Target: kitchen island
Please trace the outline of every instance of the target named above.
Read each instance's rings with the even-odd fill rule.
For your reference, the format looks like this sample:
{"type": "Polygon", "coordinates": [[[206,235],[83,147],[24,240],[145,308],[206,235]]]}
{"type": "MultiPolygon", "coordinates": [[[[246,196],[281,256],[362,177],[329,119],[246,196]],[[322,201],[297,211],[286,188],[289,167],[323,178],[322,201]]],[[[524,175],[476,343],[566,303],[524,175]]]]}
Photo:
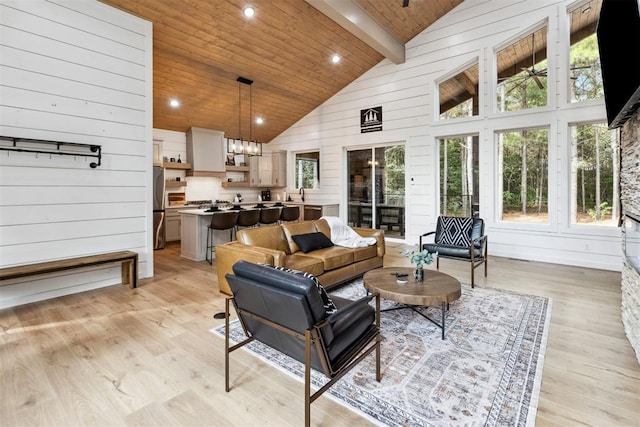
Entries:
{"type": "MultiPolygon", "coordinates": [[[[206,253],[208,226],[211,222],[211,216],[217,212],[207,212],[207,209],[185,209],[177,212],[181,215],[181,256],[194,261],[202,261],[206,259],[206,253]]],[[[229,241],[229,230],[213,230],[212,234],[213,240],[213,245],[229,241]]]]}
{"type": "MultiPolygon", "coordinates": [[[[206,253],[208,226],[211,222],[211,216],[227,210],[222,210],[215,212],[207,212],[207,209],[186,208],[178,211],[181,217],[181,256],[194,261],[204,261],[206,258],[206,253]]],[[[338,204],[319,204],[295,202],[286,202],[283,206],[300,206],[301,212],[301,216],[300,220],[307,219],[318,219],[321,215],[332,216],[338,216],[338,204]],[[309,216],[304,216],[306,211],[310,212],[309,216]],[[304,209],[309,206],[312,207],[312,210],[304,209]]],[[[213,238],[213,245],[224,243],[229,241],[229,230],[213,230],[212,234],[213,238]]],[[[245,202],[240,204],[245,209],[260,209],[255,207],[255,203],[245,202]]],[[[266,202],[264,207],[274,207],[274,202],[266,202]]],[[[213,257],[215,260],[215,252],[213,257]]]]}

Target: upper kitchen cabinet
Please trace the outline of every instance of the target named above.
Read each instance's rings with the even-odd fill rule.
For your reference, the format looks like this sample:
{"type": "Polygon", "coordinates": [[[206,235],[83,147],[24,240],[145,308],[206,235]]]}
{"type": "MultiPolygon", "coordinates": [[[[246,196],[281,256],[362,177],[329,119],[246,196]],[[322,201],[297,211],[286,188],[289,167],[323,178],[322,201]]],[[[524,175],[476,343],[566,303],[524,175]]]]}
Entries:
{"type": "Polygon", "coordinates": [[[271,153],[265,153],[261,156],[255,156],[250,158],[250,186],[255,187],[286,187],[286,151],[276,151],[271,153]]]}
{"type": "Polygon", "coordinates": [[[286,187],[287,183],[287,151],[278,151],[272,153],[272,178],[274,187],[286,187]]]}
{"type": "Polygon", "coordinates": [[[186,172],[188,176],[219,177],[225,177],[226,173],[225,169],[226,151],[224,140],[224,132],[200,128],[192,127],[187,132],[187,157],[192,166],[192,170],[186,172]]]}

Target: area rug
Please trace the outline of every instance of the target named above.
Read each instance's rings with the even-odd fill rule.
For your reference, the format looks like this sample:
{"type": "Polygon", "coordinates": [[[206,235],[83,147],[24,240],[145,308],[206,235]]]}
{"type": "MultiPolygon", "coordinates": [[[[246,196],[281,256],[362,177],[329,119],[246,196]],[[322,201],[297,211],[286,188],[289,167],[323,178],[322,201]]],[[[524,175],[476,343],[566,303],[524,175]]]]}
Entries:
{"type": "MultiPolygon", "coordinates": [[[[534,426],[552,302],[547,298],[489,288],[472,288],[463,284],[461,299],[451,304],[446,316],[446,340],[441,340],[441,329],[410,309],[393,310],[381,313],[382,344],[381,349],[382,379],[379,384],[375,379],[374,355],[370,355],[324,393],[380,425],[399,426],[534,426]]],[[[304,365],[258,342],[254,342],[242,348],[304,382],[304,365]]],[[[330,294],[354,299],[367,294],[360,279],[330,294]]],[[[244,337],[237,320],[230,324],[230,339],[235,343],[244,337]]],[[[312,384],[318,388],[327,382],[324,374],[313,371],[312,384]]],[[[442,314],[439,308],[421,308],[429,317],[438,320],[442,314]]],[[[390,301],[381,300],[381,309],[393,308],[398,305],[390,301]]],[[[224,337],[224,325],[211,330],[224,337]]]]}

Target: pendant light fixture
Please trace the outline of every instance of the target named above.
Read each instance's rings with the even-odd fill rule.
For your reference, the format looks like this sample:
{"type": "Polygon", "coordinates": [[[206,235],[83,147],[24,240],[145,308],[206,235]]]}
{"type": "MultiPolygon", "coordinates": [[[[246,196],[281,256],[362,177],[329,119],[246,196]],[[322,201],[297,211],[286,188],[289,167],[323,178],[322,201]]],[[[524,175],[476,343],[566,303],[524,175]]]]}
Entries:
{"type": "Polygon", "coordinates": [[[257,156],[262,156],[262,143],[252,139],[252,122],[253,118],[252,111],[252,80],[242,77],[237,77],[238,87],[238,139],[227,138],[227,153],[234,155],[257,156]],[[249,139],[245,140],[242,135],[242,85],[246,85],[249,86],[249,116],[250,120],[249,129],[249,139]]]}

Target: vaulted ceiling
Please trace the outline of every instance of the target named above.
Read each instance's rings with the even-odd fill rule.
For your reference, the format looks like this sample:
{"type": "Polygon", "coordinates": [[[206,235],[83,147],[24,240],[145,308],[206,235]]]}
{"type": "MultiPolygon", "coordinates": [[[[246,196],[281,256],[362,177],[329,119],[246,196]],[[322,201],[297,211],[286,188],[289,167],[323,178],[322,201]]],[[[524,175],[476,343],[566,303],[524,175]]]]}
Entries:
{"type": "MultiPolygon", "coordinates": [[[[384,52],[369,41],[347,30],[329,14],[315,8],[337,3],[330,0],[162,0],[100,0],[104,3],[153,22],[153,127],[184,132],[192,126],[220,130],[230,137],[254,138],[262,142],[268,142],[385,58],[384,52]],[[257,11],[252,18],[244,18],[242,11],[249,2],[257,11]],[[251,124],[250,117],[264,117],[263,125],[251,124]],[[238,84],[237,77],[253,80],[252,85],[238,84]],[[170,99],[177,99],[182,104],[176,109],[169,105],[170,99]],[[342,60],[335,65],[331,60],[333,54],[338,54],[342,60]]],[[[403,45],[464,0],[410,0],[408,7],[403,7],[403,0],[339,0],[355,6],[383,30],[391,41],[403,45]]],[[[367,27],[365,33],[380,38],[380,34],[367,27]]]]}
{"type": "MultiPolygon", "coordinates": [[[[248,19],[242,15],[242,8],[249,3],[245,0],[100,0],[105,3],[153,22],[153,127],[184,132],[191,126],[222,130],[230,137],[237,137],[241,121],[243,138],[249,138],[249,94],[253,117],[264,117],[264,125],[251,125],[252,137],[264,142],[268,142],[383,59],[382,55],[304,0],[250,0],[256,11],[254,18],[248,19]],[[253,80],[253,84],[240,86],[236,80],[240,76],[253,80]],[[169,100],[174,98],[182,102],[179,108],[169,107],[169,100]],[[330,60],[333,54],[341,55],[341,61],[336,65],[330,60]],[[239,121],[239,91],[242,98],[242,117],[239,121]]],[[[406,42],[461,2],[463,0],[414,0],[404,9],[401,0],[354,0],[402,43],[406,42]]]]}

